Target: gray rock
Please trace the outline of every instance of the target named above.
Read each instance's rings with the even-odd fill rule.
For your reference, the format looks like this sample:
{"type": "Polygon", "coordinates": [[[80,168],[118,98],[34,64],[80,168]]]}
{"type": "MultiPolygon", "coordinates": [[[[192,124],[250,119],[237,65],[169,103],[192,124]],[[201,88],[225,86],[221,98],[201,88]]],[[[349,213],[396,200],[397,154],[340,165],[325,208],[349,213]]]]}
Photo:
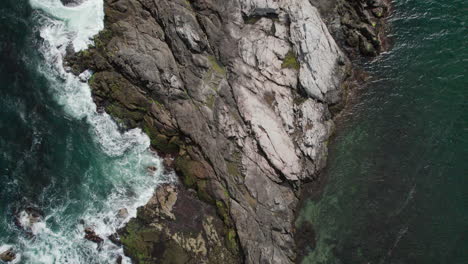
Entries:
{"type": "Polygon", "coordinates": [[[126,208],[122,208],[118,210],[117,215],[120,219],[126,219],[129,215],[129,213],[127,209],[126,208]]]}
{"type": "MultiPolygon", "coordinates": [[[[342,83],[347,76],[349,62],[336,43],[322,19],[318,9],[311,4],[320,1],[296,0],[283,1],[269,0],[157,0],[106,0],[105,4],[106,16],[106,30],[112,32],[112,36],[90,52],[97,58],[105,58],[99,64],[108,66],[97,69],[97,61],[91,61],[88,65],[70,66],[78,69],[89,68],[96,71],[91,85],[95,101],[112,115],[130,127],[140,126],[150,135],[153,147],[165,156],[165,168],[175,168],[185,185],[196,190],[199,198],[215,206],[224,226],[216,229],[232,253],[229,257],[230,262],[261,263],[293,263],[296,259],[294,236],[294,211],[298,202],[298,193],[302,182],[314,180],[326,163],[328,139],[334,128],[329,106],[341,103],[343,95],[342,83]]],[[[166,186],[159,189],[147,206],[139,210],[139,215],[123,233],[127,238],[133,237],[133,225],[138,226],[137,236],[144,236],[145,225],[153,225],[160,237],[170,236],[183,257],[192,254],[194,249],[177,239],[171,226],[190,226],[190,219],[203,219],[202,211],[191,210],[190,218],[177,206],[205,208],[191,197],[181,202],[180,188],[166,186]]],[[[212,263],[204,247],[193,261],[212,263]]],[[[131,256],[142,256],[136,247],[126,249],[131,256]]],[[[331,4],[319,5],[321,11],[332,9],[331,4]]],[[[145,241],[145,246],[152,247],[159,241],[145,241]]],[[[349,25],[353,24],[353,17],[349,15],[349,25]]],[[[363,35],[356,31],[356,39],[363,35]]],[[[196,225],[201,226],[204,222],[199,220],[196,225]]]]}

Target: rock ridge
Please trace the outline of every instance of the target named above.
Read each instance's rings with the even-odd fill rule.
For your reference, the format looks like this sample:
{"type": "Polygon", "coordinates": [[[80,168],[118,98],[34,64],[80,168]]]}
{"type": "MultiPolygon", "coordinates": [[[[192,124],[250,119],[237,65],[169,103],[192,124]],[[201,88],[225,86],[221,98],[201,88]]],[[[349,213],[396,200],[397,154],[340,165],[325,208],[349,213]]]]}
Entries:
{"type": "Polygon", "coordinates": [[[330,109],[343,104],[352,74],[351,64],[347,56],[355,48],[368,55],[374,55],[383,50],[382,40],[368,41],[381,32],[376,29],[355,33],[360,44],[353,46],[347,34],[368,24],[356,10],[375,10],[366,8],[376,1],[334,1],[330,4],[315,0],[105,0],[105,28],[94,40],[95,46],[85,51],[67,56],[67,68],[77,75],[89,68],[93,73],[89,83],[96,103],[100,109],[111,114],[123,129],[141,127],[151,139],[151,146],[164,157],[167,169],[174,168],[184,185],[158,186],[152,201],[138,210],[138,216],[119,232],[125,253],[138,263],[294,263],[297,259],[294,238],[294,223],[299,191],[303,182],[315,182],[319,171],[326,166],[327,143],[334,126],[330,109]],[[340,12],[350,12],[349,21],[340,17],[340,12]],[[347,22],[350,26],[344,32],[338,32],[347,22]],[[331,20],[325,25],[322,16],[331,20]],[[192,220],[186,215],[192,213],[192,220]]]}

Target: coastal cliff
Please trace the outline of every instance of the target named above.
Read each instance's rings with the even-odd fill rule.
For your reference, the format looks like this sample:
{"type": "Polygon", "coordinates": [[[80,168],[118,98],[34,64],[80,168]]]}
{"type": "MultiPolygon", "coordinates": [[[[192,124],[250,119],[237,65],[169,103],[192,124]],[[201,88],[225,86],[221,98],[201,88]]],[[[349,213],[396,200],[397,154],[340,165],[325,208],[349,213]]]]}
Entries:
{"type": "Polygon", "coordinates": [[[76,54],[69,54],[67,61],[69,69],[78,75],[88,69],[94,72],[89,82],[96,105],[113,116],[122,129],[140,127],[151,138],[151,146],[163,157],[166,170],[175,169],[182,183],[158,186],[153,197],[119,233],[126,254],[138,263],[294,263],[297,259],[294,231],[295,212],[302,183],[315,181],[326,164],[328,139],[333,131],[333,114],[343,108],[348,90],[353,81],[353,70],[348,57],[360,54],[374,56],[386,48],[382,18],[388,14],[388,5],[383,1],[259,0],[105,0],[105,28],[95,39],[95,46],[76,54]]]}

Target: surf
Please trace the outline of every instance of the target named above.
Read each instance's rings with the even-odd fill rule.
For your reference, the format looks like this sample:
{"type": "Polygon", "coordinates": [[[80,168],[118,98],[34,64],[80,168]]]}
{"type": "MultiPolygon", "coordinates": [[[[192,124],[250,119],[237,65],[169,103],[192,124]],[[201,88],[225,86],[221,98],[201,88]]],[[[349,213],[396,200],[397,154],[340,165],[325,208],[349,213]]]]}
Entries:
{"type": "MultiPolygon", "coordinates": [[[[173,181],[174,176],[163,174],[161,159],[150,148],[150,139],[139,129],[123,131],[108,114],[99,112],[92,99],[90,87],[85,80],[91,76],[92,72],[84,73],[81,79],[69,72],[64,66],[64,60],[67,50],[71,48],[76,52],[86,49],[89,45],[93,45],[92,37],[104,28],[103,0],[87,0],[77,4],[65,6],[60,0],[28,0],[33,10],[34,31],[40,36],[38,48],[42,60],[35,69],[47,80],[51,96],[63,109],[63,114],[68,118],[81,121],[87,124],[92,140],[99,150],[92,163],[97,165],[91,167],[81,176],[77,185],[61,193],[52,191],[60,179],[54,179],[40,196],[52,206],[45,208],[40,208],[45,214],[38,219],[31,222],[24,208],[20,211],[18,221],[21,226],[26,227],[28,232],[18,235],[14,248],[18,252],[16,262],[28,263],[114,263],[118,258],[123,257],[123,263],[130,263],[129,259],[124,256],[122,247],[111,242],[109,238],[131,218],[136,216],[137,208],[145,204],[151,198],[155,186],[163,182],[173,181]],[[104,241],[99,245],[84,238],[86,228],[90,228],[104,241]],[[159,168],[156,172],[147,170],[150,165],[159,168]]],[[[10,225],[11,232],[18,232],[18,228],[10,225]]],[[[0,245],[8,246],[6,242],[0,239],[0,245]]],[[[63,175],[65,181],[68,175],[63,175]]]]}

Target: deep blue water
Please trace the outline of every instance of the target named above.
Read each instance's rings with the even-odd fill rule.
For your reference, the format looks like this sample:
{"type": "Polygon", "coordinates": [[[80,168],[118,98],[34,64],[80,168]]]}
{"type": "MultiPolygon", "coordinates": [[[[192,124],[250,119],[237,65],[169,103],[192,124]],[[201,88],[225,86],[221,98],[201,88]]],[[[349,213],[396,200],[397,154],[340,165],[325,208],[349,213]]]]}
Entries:
{"type": "Polygon", "coordinates": [[[310,243],[308,256],[302,263],[444,263],[457,264],[468,263],[468,32],[468,2],[461,0],[448,1],[424,0],[396,0],[394,13],[390,21],[392,26],[391,35],[394,45],[391,51],[364,65],[365,69],[373,76],[373,80],[361,90],[359,99],[339,122],[337,134],[331,145],[328,168],[324,174],[328,181],[320,199],[308,199],[298,220],[299,226],[306,221],[313,225],[316,235],[316,248],[310,243]]]}

